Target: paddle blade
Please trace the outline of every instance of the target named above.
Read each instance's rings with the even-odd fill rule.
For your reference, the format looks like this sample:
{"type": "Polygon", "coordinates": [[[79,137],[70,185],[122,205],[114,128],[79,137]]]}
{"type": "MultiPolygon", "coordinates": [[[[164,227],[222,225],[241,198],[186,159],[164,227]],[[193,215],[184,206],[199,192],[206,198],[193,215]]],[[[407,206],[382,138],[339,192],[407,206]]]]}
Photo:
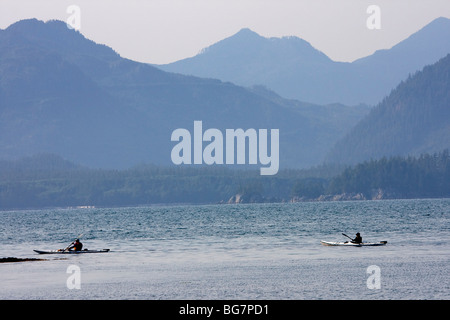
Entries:
{"type": "Polygon", "coordinates": [[[341,234],[348,238],[352,240],[353,240],[353,239],[344,233],[341,234]]]}

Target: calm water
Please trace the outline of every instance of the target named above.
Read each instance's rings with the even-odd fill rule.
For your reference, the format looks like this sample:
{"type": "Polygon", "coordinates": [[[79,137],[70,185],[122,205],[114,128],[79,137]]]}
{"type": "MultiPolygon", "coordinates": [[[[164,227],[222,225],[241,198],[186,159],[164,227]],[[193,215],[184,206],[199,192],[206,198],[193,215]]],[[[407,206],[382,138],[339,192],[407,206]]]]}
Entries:
{"type": "Polygon", "coordinates": [[[419,299],[450,299],[450,199],[434,200],[420,200],[231,205],[175,206],[127,208],[60,209],[0,212],[0,257],[23,257],[48,259],[41,261],[0,264],[0,299],[285,299],[419,299]],[[36,255],[32,249],[49,250],[63,248],[80,234],[85,248],[94,249],[110,248],[111,252],[104,254],[65,255],[36,255]],[[352,236],[359,231],[365,241],[388,240],[388,245],[380,247],[324,247],[319,240],[345,241],[342,232],[352,236]],[[65,283],[71,275],[66,269],[73,265],[79,267],[81,289],[69,289],[65,283]],[[367,268],[374,265],[380,269],[380,289],[369,289],[367,268]]]}

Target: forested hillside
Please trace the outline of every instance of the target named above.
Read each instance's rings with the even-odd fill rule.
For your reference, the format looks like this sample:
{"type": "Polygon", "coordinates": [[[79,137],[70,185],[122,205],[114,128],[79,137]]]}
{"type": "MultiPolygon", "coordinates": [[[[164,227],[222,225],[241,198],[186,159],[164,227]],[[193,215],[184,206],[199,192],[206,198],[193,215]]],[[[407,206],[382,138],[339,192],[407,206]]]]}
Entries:
{"type": "Polygon", "coordinates": [[[327,161],[346,164],[354,164],[368,160],[394,156],[407,156],[412,155],[417,156],[423,153],[434,153],[450,148],[450,54],[434,64],[426,67],[421,71],[416,73],[400,84],[378,105],[364,118],[342,139],[338,142],[328,156],[327,161]]]}
{"type": "Polygon", "coordinates": [[[148,165],[137,166],[126,170],[115,170],[93,169],[79,166],[53,155],[42,155],[14,161],[0,161],[0,210],[15,209],[84,206],[103,206],[107,207],[161,204],[182,204],[272,202],[405,198],[450,197],[450,158],[448,150],[437,154],[406,158],[396,157],[370,161],[348,168],[324,166],[303,170],[282,170],[275,176],[261,176],[257,170],[238,170],[220,167],[167,167],[148,165]]]}
{"type": "Polygon", "coordinates": [[[0,161],[0,209],[81,206],[128,206],[137,205],[195,203],[212,203],[227,202],[233,196],[240,192],[240,202],[288,201],[294,184],[299,179],[312,176],[331,177],[338,172],[339,168],[317,168],[306,170],[283,170],[273,177],[261,176],[258,170],[242,170],[211,166],[167,166],[141,165],[122,170],[93,169],[76,165],[55,155],[44,154],[13,161],[0,161]]]}
{"type": "Polygon", "coordinates": [[[346,169],[343,173],[332,179],[327,190],[328,194],[361,193],[366,198],[370,199],[379,197],[386,198],[423,198],[450,197],[450,158],[448,150],[431,155],[427,153],[416,158],[414,157],[403,158],[399,157],[387,158],[365,162],[357,165],[351,168],[346,169]]]}

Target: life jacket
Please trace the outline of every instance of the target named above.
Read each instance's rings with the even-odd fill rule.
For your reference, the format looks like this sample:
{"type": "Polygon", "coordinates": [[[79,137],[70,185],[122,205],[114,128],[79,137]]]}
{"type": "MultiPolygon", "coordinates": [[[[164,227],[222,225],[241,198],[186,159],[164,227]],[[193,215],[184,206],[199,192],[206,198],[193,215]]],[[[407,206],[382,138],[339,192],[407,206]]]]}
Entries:
{"type": "Polygon", "coordinates": [[[75,242],[74,245],[73,249],[76,251],[81,251],[83,246],[81,242],[75,242]]]}

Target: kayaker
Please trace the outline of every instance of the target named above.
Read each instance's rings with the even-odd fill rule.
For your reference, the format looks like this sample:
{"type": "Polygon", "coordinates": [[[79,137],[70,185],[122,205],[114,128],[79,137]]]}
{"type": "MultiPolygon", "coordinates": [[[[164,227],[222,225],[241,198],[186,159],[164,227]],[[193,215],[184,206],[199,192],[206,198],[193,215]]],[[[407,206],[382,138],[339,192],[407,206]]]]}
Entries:
{"type": "Polygon", "coordinates": [[[69,250],[80,251],[82,250],[83,244],[78,240],[80,239],[76,239],[69,248],[69,250]]]}
{"type": "Polygon", "coordinates": [[[355,240],[354,238],[351,242],[354,243],[362,243],[362,237],[361,237],[359,232],[357,233],[356,234],[355,240]]]}

